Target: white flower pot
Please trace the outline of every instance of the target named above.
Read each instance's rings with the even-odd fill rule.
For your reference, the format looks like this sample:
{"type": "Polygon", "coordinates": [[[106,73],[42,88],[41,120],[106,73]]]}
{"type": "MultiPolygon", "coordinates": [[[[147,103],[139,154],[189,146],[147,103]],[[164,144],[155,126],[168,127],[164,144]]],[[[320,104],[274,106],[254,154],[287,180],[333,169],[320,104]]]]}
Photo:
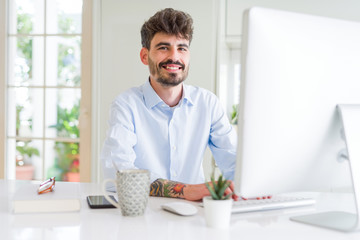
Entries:
{"type": "Polygon", "coordinates": [[[228,228],[230,224],[231,214],[231,210],[233,201],[231,198],[227,200],[214,200],[209,196],[203,198],[204,209],[206,222],[207,226],[213,228],[219,228],[221,229],[228,228]]]}

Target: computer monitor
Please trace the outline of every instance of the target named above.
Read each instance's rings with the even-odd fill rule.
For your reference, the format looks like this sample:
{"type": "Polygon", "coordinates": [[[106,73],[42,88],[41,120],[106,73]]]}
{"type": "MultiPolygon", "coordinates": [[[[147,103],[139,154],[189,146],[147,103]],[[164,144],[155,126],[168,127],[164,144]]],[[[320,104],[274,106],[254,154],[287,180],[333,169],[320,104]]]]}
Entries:
{"type": "MultiPolygon", "coordinates": [[[[345,144],[342,117],[338,105],[355,109],[354,114],[358,116],[360,101],[360,23],[284,11],[254,7],[244,13],[242,40],[241,76],[238,127],[238,152],[235,175],[235,191],[240,195],[246,197],[265,196],[296,191],[331,190],[350,188],[352,184],[351,169],[349,161],[343,161],[349,153],[349,141],[345,144]]],[[[354,135],[353,143],[360,151],[360,130],[356,129],[346,132],[354,135]]],[[[354,153],[352,163],[360,164],[360,157],[354,153]]],[[[360,125],[360,118],[354,124],[355,128],[360,125]]],[[[355,117],[345,117],[354,123],[355,117]]],[[[360,176],[360,166],[357,171],[360,176]]]]}

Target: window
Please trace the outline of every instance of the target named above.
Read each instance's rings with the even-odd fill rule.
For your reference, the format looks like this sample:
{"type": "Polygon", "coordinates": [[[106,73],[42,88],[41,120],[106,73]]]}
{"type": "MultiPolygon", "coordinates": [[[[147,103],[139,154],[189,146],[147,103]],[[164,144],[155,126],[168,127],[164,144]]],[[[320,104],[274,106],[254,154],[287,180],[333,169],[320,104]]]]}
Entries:
{"type": "Polygon", "coordinates": [[[90,152],[91,126],[90,122],[91,76],[91,53],[91,0],[15,0],[7,2],[7,10],[6,57],[6,97],[5,101],[6,109],[6,118],[5,149],[6,153],[5,176],[9,179],[31,179],[40,180],[54,176],[57,180],[70,181],[81,181],[90,181],[90,172],[88,168],[90,164],[90,152]]]}
{"type": "Polygon", "coordinates": [[[227,53],[222,55],[226,56],[222,61],[219,66],[218,93],[219,98],[231,121],[233,124],[237,124],[237,109],[240,98],[240,78],[241,70],[240,57],[241,53],[239,48],[229,48],[224,48],[223,52],[224,50],[227,53]]]}

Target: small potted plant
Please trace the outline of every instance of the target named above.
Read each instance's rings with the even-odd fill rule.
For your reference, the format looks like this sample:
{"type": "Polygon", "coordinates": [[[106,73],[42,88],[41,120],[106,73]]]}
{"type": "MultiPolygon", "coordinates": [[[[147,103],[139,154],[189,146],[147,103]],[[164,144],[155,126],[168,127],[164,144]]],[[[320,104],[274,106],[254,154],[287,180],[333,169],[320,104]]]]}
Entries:
{"type": "Polygon", "coordinates": [[[17,151],[16,160],[16,179],[25,180],[32,180],[33,178],[34,171],[35,167],[31,165],[31,160],[33,156],[40,156],[39,150],[37,148],[29,146],[29,142],[19,142],[17,147],[16,145],[16,149],[17,151]]]}
{"type": "Polygon", "coordinates": [[[211,184],[205,183],[211,195],[203,198],[203,202],[204,206],[206,222],[208,227],[217,228],[225,228],[229,227],[230,223],[232,203],[232,193],[225,195],[225,190],[230,186],[231,182],[226,180],[221,174],[215,182],[213,175],[211,178],[211,184]]]}
{"type": "Polygon", "coordinates": [[[65,177],[66,181],[73,182],[80,182],[79,164],[79,155],[75,155],[74,157],[75,157],[71,164],[70,168],[69,166],[69,170],[65,175],[65,177]]]}

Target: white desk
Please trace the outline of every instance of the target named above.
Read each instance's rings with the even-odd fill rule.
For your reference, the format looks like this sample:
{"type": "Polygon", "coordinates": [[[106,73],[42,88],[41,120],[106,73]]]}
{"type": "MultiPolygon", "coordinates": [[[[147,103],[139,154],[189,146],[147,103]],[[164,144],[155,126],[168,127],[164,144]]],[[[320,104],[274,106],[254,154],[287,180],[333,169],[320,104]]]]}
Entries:
{"type": "Polygon", "coordinates": [[[0,239],[4,240],[27,239],[45,240],[54,239],[68,240],[77,239],[98,239],[102,240],[111,239],[142,239],[154,239],[159,240],[166,239],[194,239],[198,240],[219,239],[225,240],[236,239],[279,239],[290,240],[299,239],[303,240],[360,239],[360,232],[350,233],[344,233],[310,226],[290,221],[289,217],[318,211],[343,210],[353,212],[354,208],[352,195],[347,193],[307,193],[317,198],[317,206],[298,209],[291,209],[280,211],[274,211],[239,214],[232,215],[231,224],[229,230],[218,230],[206,228],[202,207],[196,216],[183,217],[161,210],[160,204],[170,201],[183,201],[175,199],[150,197],[148,206],[145,215],[140,217],[123,217],[118,209],[89,209],[85,199],[87,195],[101,194],[100,185],[88,183],[80,183],[82,207],[80,212],[74,213],[46,214],[12,214],[11,200],[15,191],[22,182],[0,180],[0,239]]]}

